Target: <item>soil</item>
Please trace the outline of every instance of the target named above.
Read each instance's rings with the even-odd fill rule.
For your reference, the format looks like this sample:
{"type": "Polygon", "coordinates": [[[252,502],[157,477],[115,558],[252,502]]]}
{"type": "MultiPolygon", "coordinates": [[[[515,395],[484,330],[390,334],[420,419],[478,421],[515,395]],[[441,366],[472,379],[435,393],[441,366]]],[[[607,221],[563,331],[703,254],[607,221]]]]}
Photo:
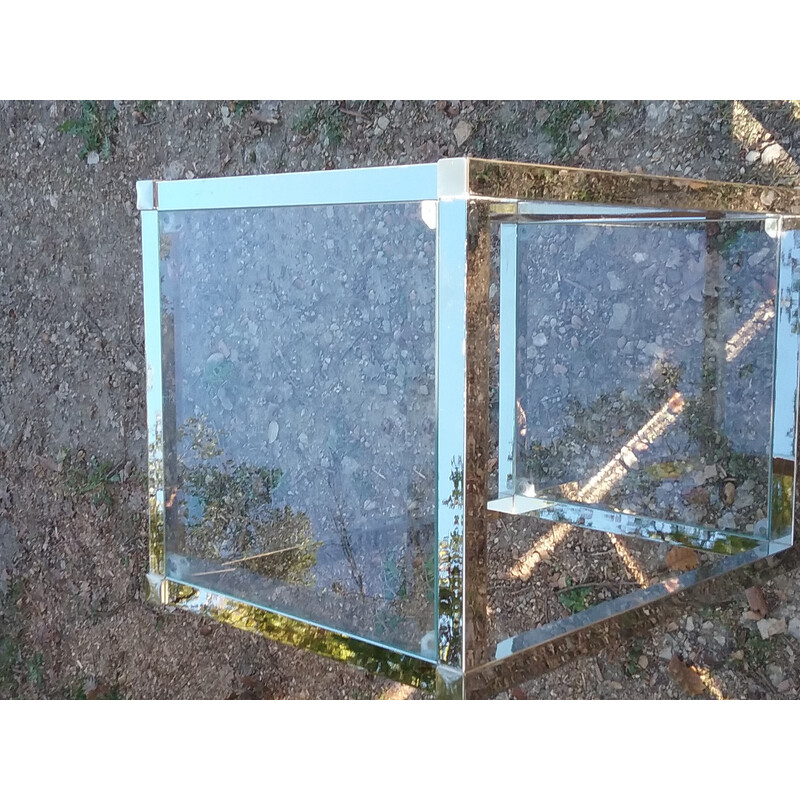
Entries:
{"type": "MultiPolygon", "coordinates": [[[[145,603],[141,585],[147,568],[146,491],[147,456],[140,231],[135,202],[135,181],[427,162],[462,155],[791,186],[800,186],[800,105],[796,102],[276,102],[124,102],[105,104],[7,102],[0,104],[0,561],[0,697],[251,698],[425,698],[424,694],[346,666],[185,613],[168,613],[145,603]],[[84,125],[70,132],[59,128],[83,115],[84,125]]],[[[410,532],[428,512],[425,485],[388,501],[379,493],[393,459],[390,443],[404,437],[424,451],[431,390],[400,414],[390,403],[399,387],[425,385],[429,355],[414,345],[405,375],[376,373],[389,342],[354,342],[357,335],[334,302],[298,308],[297,320],[330,337],[331,355],[354,359],[374,390],[367,413],[392,421],[392,435],[375,441],[322,442],[327,413],[335,417],[338,375],[331,369],[328,406],[306,405],[306,426],[297,424],[306,389],[302,359],[293,365],[294,387],[276,387],[275,407],[250,401],[247,387],[261,364],[260,344],[276,323],[269,306],[245,308],[238,319],[213,319],[211,275],[187,305],[199,327],[185,356],[198,380],[183,388],[185,422],[197,406],[218,427],[232,429],[238,448],[247,448],[245,431],[257,426],[278,449],[290,436],[307,446],[309,463],[319,457],[350,459],[342,494],[369,520],[393,503],[410,532]]],[[[796,558],[776,565],[760,587],[766,612],[740,593],[686,609],[679,618],[655,626],[651,635],[567,665],[498,697],[797,697],[800,686],[800,570],[796,558]],[[685,666],[708,681],[696,693],[685,666]]],[[[554,525],[492,516],[489,553],[491,626],[496,641],[687,567],[666,545],[611,538],[602,532],[566,528],[547,544],[554,525]]],[[[745,273],[723,286],[696,285],[689,260],[672,266],[654,292],[664,301],[657,319],[635,321],[633,303],[617,298],[609,276],[602,275],[621,359],[634,366],[643,356],[665,365],[670,351],[685,368],[681,377],[655,373],[649,403],[665,403],[672,388],[687,393],[702,390],[703,343],[690,340],[700,323],[696,310],[712,298],[740,302],[718,311],[719,343],[750,316],[772,289],[763,282],[757,255],[766,245],[748,231],[731,262],[744,250],[745,273]]],[[[678,464],[671,453],[637,454],[644,466],[603,501],[625,507],[652,495],[659,506],[640,513],[695,512],[698,524],[735,530],[764,503],[759,470],[742,480],[726,452],[706,455],[698,444],[698,463],[678,464]],[[727,476],[736,478],[733,498],[725,494],[727,476]],[[642,480],[666,487],[653,492],[642,480]]],[[[578,287],[561,286],[573,307],[565,323],[529,330],[524,353],[564,395],[581,394],[573,379],[591,359],[592,313],[578,287]]],[[[729,373],[727,407],[751,405],[766,387],[744,363],[729,373]]],[[[426,287],[411,273],[403,290],[412,305],[406,339],[431,316],[426,287]]],[[[357,585],[347,561],[332,558],[321,581],[339,599],[357,585]]],[[[616,441],[567,457],[578,478],[593,470],[616,441]]],[[[275,275],[275,301],[299,304],[309,291],[275,275]]],[[[725,434],[757,450],[764,427],[743,428],[733,417],[725,434]]],[[[303,464],[287,464],[286,494],[304,489],[303,464]]],[[[692,251],[694,229],[675,229],[671,246],[692,251]]],[[[621,242],[606,234],[580,252],[621,242]]],[[[554,431],[536,437],[549,447],[564,431],[554,431]]],[[[324,249],[326,220],[312,220],[324,249]]],[[[385,305],[365,289],[365,307],[385,305]]],[[[297,528],[279,533],[296,545],[297,528]]],[[[246,297],[251,286],[226,287],[246,297]]],[[[182,247],[175,230],[167,247],[182,247]]],[[[549,235],[581,236],[562,229],[549,235]]],[[[675,437],[692,434],[676,425],[675,437]]],[[[417,629],[397,635],[420,638],[417,629]]],[[[668,261],[670,244],[659,247],[668,261]]]]}

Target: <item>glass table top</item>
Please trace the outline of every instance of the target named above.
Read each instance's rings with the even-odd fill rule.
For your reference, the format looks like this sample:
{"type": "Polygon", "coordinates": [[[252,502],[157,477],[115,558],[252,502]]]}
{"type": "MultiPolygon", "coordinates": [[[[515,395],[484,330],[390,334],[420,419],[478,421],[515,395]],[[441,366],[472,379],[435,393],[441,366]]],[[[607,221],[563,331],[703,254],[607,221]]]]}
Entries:
{"type": "Polygon", "coordinates": [[[435,233],[423,219],[424,203],[381,204],[159,212],[163,367],[167,577],[428,658],[435,657],[434,619],[435,363],[435,233]]]}
{"type": "Polygon", "coordinates": [[[763,538],[768,535],[772,405],[776,340],[776,283],[780,240],[763,220],[726,219],[718,221],[558,221],[521,223],[517,226],[516,489],[522,494],[763,538]]]}

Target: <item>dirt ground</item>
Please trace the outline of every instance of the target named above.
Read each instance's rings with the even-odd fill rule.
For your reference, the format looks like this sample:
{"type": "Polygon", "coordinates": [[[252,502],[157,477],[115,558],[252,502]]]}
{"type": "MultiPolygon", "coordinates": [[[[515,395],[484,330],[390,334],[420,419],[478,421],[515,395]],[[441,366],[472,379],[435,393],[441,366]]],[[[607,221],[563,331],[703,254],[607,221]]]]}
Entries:
{"type": "MultiPolygon", "coordinates": [[[[146,604],[140,592],[147,562],[145,381],[139,217],[135,207],[135,181],[416,163],[463,155],[800,187],[800,102],[783,102],[300,102],[259,101],[78,103],[60,102],[0,102],[0,638],[0,698],[422,698],[423,694],[352,668],[183,613],[168,613],[146,604]]],[[[567,665],[497,698],[647,698],[686,697],[797,698],[800,687],[800,566],[793,556],[768,571],[759,592],[720,595],[713,604],[691,605],[647,636],[567,665]],[[681,662],[694,664],[702,687],[681,669],[681,662]]],[[[635,582],[638,562],[649,580],[665,571],[666,548],[629,544],[630,564],[605,534],[573,530],[550,553],[550,565],[492,610],[510,615],[496,630],[517,633],[516,626],[564,614],[563,591],[577,582],[599,592],[635,582]],[[539,616],[519,612],[533,606],[550,610],[539,616]]],[[[513,553],[534,528],[510,532],[497,520],[495,543],[513,553]]]]}

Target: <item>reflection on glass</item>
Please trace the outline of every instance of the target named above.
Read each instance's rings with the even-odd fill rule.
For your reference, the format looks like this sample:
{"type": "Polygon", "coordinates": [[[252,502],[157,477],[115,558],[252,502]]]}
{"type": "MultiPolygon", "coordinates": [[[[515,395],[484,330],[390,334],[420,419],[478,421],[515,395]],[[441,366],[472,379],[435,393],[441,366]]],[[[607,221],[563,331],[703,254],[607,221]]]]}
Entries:
{"type": "Polygon", "coordinates": [[[684,222],[641,222],[620,224],[579,222],[526,223],[518,225],[517,358],[517,493],[527,496],[578,502],[601,509],[766,538],[769,489],[770,420],[773,380],[777,244],[760,221],[700,221],[684,222]]]}
{"type": "Polygon", "coordinates": [[[177,580],[426,657],[433,657],[435,542],[433,529],[435,408],[434,371],[435,234],[423,220],[420,203],[159,213],[164,357],[167,574],[177,580]]]}

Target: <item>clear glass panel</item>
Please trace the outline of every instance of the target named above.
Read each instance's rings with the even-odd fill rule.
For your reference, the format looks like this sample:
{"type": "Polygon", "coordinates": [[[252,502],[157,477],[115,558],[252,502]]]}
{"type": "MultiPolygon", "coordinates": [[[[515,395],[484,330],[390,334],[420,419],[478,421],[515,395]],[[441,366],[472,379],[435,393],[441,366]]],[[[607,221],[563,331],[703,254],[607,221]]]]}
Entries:
{"type": "Polygon", "coordinates": [[[423,221],[420,203],[352,206],[275,208],[160,213],[163,342],[167,574],[175,579],[429,658],[435,655],[433,595],[435,543],[433,524],[435,476],[435,232],[423,221]]]}
{"type": "Polygon", "coordinates": [[[586,221],[519,223],[517,230],[516,487],[518,494],[576,502],[608,510],[765,538],[768,534],[770,435],[775,337],[775,304],[778,246],[775,231],[762,221],[728,219],[716,221],[603,223],[586,221]]]}

